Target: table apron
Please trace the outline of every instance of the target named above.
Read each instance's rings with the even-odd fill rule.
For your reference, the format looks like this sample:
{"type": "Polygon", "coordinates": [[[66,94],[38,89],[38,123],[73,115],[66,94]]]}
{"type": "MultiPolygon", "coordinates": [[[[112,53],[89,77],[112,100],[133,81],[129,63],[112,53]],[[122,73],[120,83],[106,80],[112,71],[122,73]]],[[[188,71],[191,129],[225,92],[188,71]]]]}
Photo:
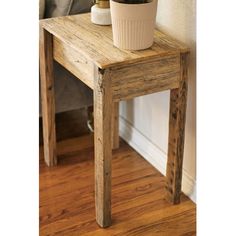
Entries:
{"type": "MultiPolygon", "coordinates": [[[[111,81],[112,100],[116,102],[133,98],[140,96],[162,91],[174,89],[179,87],[180,75],[180,54],[175,54],[158,58],[146,60],[145,62],[138,62],[134,64],[129,64],[128,65],[105,69],[109,71],[111,81]]],[[[53,37],[53,58],[59,63],[73,74],[80,80],[93,90],[94,88],[94,79],[98,74],[99,68],[91,61],[62,41],[55,37],[53,37]]]]}
{"type": "Polygon", "coordinates": [[[178,54],[176,55],[166,56],[158,59],[146,61],[145,62],[118,68],[112,69],[111,70],[112,85],[111,85],[113,97],[113,100],[117,101],[130,99],[135,97],[149,94],[166,90],[174,89],[179,87],[180,75],[180,55],[178,54]]]}
{"type": "Polygon", "coordinates": [[[97,75],[96,71],[97,67],[94,64],[94,63],[88,60],[81,54],[54,36],[53,39],[53,58],[64,67],[89,87],[92,89],[94,88],[94,78],[95,74],[97,75]]]}

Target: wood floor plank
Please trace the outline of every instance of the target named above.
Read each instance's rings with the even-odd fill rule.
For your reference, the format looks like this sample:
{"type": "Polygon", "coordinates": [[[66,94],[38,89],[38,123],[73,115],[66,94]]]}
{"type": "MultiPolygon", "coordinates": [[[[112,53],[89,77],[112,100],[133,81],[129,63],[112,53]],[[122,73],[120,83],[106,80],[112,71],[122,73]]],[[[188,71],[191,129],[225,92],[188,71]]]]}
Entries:
{"type": "Polygon", "coordinates": [[[40,147],[40,236],[53,235],[64,236],[91,235],[100,236],[143,235],[184,236],[196,235],[196,205],[192,202],[185,195],[181,194],[181,204],[176,206],[171,204],[165,200],[165,177],[152,166],[148,163],[134,150],[121,140],[119,149],[113,151],[112,162],[112,226],[106,229],[101,229],[97,224],[95,218],[94,189],[94,160],[93,135],[87,135],[66,140],[58,142],[58,167],[47,168],[43,161],[43,152],[40,147]]]}
{"type": "Polygon", "coordinates": [[[142,215],[137,217],[133,217],[128,220],[122,222],[120,221],[115,224],[106,231],[103,229],[99,229],[94,232],[94,230],[83,235],[89,236],[94,235],[98,236],[111,235],[121,236],[122,235],[132,236],[137,235],[180,235],[189,231],[195,231],[195,223],[194,219],[195,211],[192,207],[192,204],[189,202],[185,202],[180,205],[166,207],[155,211],[151,211],[142,215]]]}

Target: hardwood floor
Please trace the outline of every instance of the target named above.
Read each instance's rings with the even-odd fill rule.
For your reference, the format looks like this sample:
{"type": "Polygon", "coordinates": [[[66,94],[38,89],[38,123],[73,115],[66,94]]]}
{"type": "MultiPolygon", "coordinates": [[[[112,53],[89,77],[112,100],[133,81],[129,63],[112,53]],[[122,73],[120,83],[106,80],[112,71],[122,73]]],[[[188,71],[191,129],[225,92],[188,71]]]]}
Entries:
{"type": "Polygon", "coordinates": [[[40,146],[40,236],[52,235],[71,236],[81,235],[108,236],[152,235],[175,236],[181,235],[185,236],[196,235],[196,205],[185,196],[181,195],[181,204],[177,205],[172,205],[164,199],[165,194],[165,179],[158,171],[147,162],[134,150],[123,141],[121,140],[119,149],[113,151],[112,168],[112,226],[106,229],[101,229],[97,224],[95,220],[94,189],[94,166],[93,135],[85,135],[80,137],[65,140],[58,143],[58,151],[59,159],[57,167],[47,168],[43,161],[43,150],[40,146]]]}

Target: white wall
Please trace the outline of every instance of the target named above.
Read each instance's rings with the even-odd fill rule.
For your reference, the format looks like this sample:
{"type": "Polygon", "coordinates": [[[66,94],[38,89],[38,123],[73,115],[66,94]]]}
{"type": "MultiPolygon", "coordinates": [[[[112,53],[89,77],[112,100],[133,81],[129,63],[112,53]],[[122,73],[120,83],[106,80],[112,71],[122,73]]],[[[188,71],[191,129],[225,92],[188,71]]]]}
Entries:
{"type": "MultiPolygon", "coordinates": [[[[188,101],[187,112],[185,142],[183,185],[182,190],[195,201],[195,188],[196,164],[195,166],[196,150],[195,138],[196,132],[196,65],[195,67],[196,47],[196,15],[195,0],[159,0],[158,4],[158,8],[156,21],[158,29],[166,33],[187,44],[191,49],[189,79],[188,101]]],[[[120,133],[122,137],[160,171],[165,174],[165,169],[167,153],[169,98],[169,91],[168,91],[141,97],[125,102],[121,102],[120,107],[120,133]]]]}

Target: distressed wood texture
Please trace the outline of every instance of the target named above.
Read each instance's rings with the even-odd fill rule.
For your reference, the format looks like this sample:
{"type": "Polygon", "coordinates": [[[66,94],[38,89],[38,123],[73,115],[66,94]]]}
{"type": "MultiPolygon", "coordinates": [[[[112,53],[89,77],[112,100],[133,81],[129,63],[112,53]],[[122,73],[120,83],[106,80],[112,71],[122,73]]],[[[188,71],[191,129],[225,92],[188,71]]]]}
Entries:
{"type": "Polygon", "coordinates": [[[112,113],[112,148],[115,149],[119,148],[119,102],[115,102],[114,104],[113,102],[112,110],[113,108],[112,113]]]}
{"type": "Polygon", "coordinates": [[[181,70],[180,73],[180,87],[176,89],[171,90],[170,95],[170,101],[169,124],[169,130],[168,153],[168,159],[167,164],[166,179],[167,199],[171,201],[172,203],[177,204],[180,202],[180,198],[182,178],[182,170],[184,150],[185,125],[186,113],[187,99],[188,61],[188,54],[181,54],[180,59],[180,66],[181,70]]]}
{"type": "Polygon", "coordinates": [[[188,48],[181,43],[157,30],[155,30],[155,34],[154,43],[152,47],[148,49],[139,51],[131,51],[119,49],[114,47],[112,37],[112,30],[111,26],[103,26],[92,24],[91,21],[90,14],[81,14],[79,15],[53,18],[42,20],[41,19],[40,24],[62,42],[82,55],[88,60],[94,62],[98,67],[103,69],[116,66],[132,64],[136,62],[139,62],[154,58],[158,58],[169,55],[177,54],[180,52],[187,52],[188,48]]]}
{"type": "Polygon", "coordinates": [[[43,123],[44,155],[45,161],[49,167],[57,164],[56,149],[56,143],[55,122],[55,110],[54,89],[54,85],[53,62],[53,52],[52,47],[53,43],[52,39],[52,35],[42,28],[40,28],[40,69],[41,91],[41,95],[42,113],[43,123]]]}
{"type": "Polygon", "coordinates": [[[95,77],[94,100],[94,134],[95,156],[95,195],[96,215],[97,223],[102,227],[106,227],[111,225],[111,169],[112,147],[112,134],[111,130],[112,118],[112,101],[110,73],[108,71],[100,70],[97,77],[95,77]]]}
{"type": "Polygon", "coordinates": [[[152,93],[170,89],[178,88],[179,86],[180,63],[180,59],[179,54],[175,55],[167,56],[152,60],[148,60],[145,62],[137,63],[130,65],[118,67],[111,69],[113,97],[114,101],[125,100],[130,99],[135,97],[152,93]]]}
{"type": "Polygon", "coordinates": [[[78,78],[84,83],[92,89],[93,89],[94,83],[94,79],[93,81],[94,75],[94,63],[90,61],[89,61],[81,54],[74,50],[69,46],[55,37],[54,36],[53,45],[53,53],[54,59],[64,67],[78,78]]]}
{"type": "Polygon", "coordinates": [[[42,86],[45,108],[45,126],[46,157],[50,160],[55,161],[55,140],[54,117],[54,108],[52,70],[52,56],[60,63],[87,85],[94,90],[95,156],[95,182],[96,216],[98,224],[102,227],[108,227],[111,223],[111,163],[112,147],[116,148],[119,144],[118,131],[118,101],[129,99],[139,96],[166,90],[171,90],[169,133],[169,146],[167,172],[167,189],[168,195],[173,203],[178,203],[180,198],[184,142],[184,132],[187,88],[187,54],[189,50],[186,46],[155,29],[154,43],[152,47],[148,49],[139,51],[129,51],[116,48],[113,44],[111,26],[100,26],[91,23],[90,14],[81,14],[79,15],[61,17],[41,20],[39,25],[49,32],[44,31],[45,36],[44,41],[44,48],[41,56],[44,61],[42,64],[43,80],[46,85],[42,86]],[[50,32],[53,36],[53,40],[54,44],[52,53],[52,38],[50,32]]]}

